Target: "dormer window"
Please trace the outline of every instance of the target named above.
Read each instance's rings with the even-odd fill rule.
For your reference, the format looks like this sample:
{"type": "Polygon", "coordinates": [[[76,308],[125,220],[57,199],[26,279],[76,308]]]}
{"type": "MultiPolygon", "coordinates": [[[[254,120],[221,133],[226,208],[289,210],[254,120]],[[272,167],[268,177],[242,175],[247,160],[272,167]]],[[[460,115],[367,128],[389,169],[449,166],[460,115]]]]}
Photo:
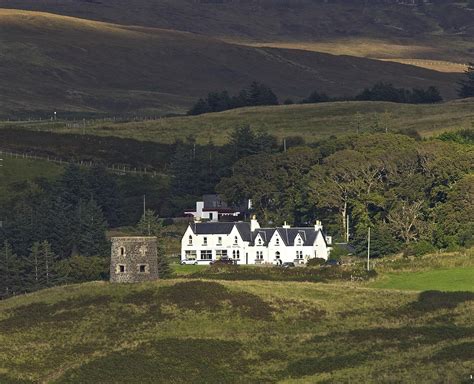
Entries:
{"type": "Polygon", "coordinates": [[[235,236],[234,239],[234,244],[238,244],[238,236],[235,236]]]}
{"type": "Polygon", "coordinates": [[[300,246],[302,245],[302,240],[303,239],[299,238],[297,240],[297,245],[300,246]]]}
{"type": "Polygon", "coordinates": [[[188,245],[192,245],[193,243],[193,239],[192,235],[190,235],[188,241],[188,245]]]}
{"type": "Polygon", "coordinates": [[[259,238],[257,242],[260,247],[262,244],[263,243],[261,238],[259,238]]]}
{"type": "Polygon", "coordinates": [[[275,243],[277,246],[280,245],[280,241],[279,238],[276,238],[275,243]]]}

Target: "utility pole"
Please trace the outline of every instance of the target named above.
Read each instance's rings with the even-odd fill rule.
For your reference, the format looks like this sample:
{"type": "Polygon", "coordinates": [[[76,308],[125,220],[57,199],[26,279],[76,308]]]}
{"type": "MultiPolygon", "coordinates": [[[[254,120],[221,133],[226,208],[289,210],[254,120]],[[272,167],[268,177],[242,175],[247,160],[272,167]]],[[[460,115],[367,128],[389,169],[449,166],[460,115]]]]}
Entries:
{"type": "Polygon", "coordinates": [[[350,229],[349,225],[350,221],[349,222],[350,218],[348,214],[347,216],[346,231],[346,242],[349,243],[350,239],[350,229]]]}
{"type": "Polygon", "coordinates": [[[371,229],[369,226],[368,230],[368,234],[367,251],[367,271],[370,271],[370,249],[371,233],[371,229]]]}

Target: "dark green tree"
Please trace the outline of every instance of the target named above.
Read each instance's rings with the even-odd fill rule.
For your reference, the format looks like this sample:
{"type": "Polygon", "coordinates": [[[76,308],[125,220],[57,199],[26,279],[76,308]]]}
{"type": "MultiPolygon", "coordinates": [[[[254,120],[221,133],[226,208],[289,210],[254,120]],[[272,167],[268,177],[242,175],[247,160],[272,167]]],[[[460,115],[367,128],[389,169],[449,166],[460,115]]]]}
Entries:
{"type": "Polygon", "coordinates": [[[12,247],[8,241],[4,241],[3,245],[0,249],[0,298],[18,294],[24,291],[23,284],[21,278],[21,273],[22,265],[21,261],[13,251],[12,247]]]}
{"type": "Polygon", "coordinates": [[[109,250],[109,244],[106,238],[106,233],[107,225],[102,213],[101,209],[93,199],[86,202],[80,201],[77,210],[77,225],[78,223],[76,239],[77,249],[80,254],[86,256],[102,256],[108,254],[109,250]]]}

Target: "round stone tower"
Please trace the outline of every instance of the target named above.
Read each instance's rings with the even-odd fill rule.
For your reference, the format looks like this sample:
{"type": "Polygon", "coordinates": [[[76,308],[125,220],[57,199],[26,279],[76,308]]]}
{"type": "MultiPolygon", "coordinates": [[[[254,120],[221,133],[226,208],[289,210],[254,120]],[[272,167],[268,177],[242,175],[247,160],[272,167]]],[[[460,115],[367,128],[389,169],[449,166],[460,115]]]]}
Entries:
{"type": "Polygon", "coordinates": [[[132,283],[156,280],[159,278],[158,273],[157,237],[112,237],[110,275],[110,281],[118,283],[132,283]]]}

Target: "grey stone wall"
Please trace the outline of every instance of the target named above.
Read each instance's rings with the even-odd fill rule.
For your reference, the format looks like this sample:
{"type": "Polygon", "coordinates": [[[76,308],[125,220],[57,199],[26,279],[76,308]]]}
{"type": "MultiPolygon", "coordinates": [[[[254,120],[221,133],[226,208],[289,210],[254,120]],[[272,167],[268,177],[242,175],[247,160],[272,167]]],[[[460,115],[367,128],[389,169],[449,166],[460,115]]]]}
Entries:
{"type": "Polygon", "coordinates": [[[110,273],[110,281],[117,283],[132,283],[157,280],[159,278],[158,271],[157,237],[112,237],[110,273]]]}

